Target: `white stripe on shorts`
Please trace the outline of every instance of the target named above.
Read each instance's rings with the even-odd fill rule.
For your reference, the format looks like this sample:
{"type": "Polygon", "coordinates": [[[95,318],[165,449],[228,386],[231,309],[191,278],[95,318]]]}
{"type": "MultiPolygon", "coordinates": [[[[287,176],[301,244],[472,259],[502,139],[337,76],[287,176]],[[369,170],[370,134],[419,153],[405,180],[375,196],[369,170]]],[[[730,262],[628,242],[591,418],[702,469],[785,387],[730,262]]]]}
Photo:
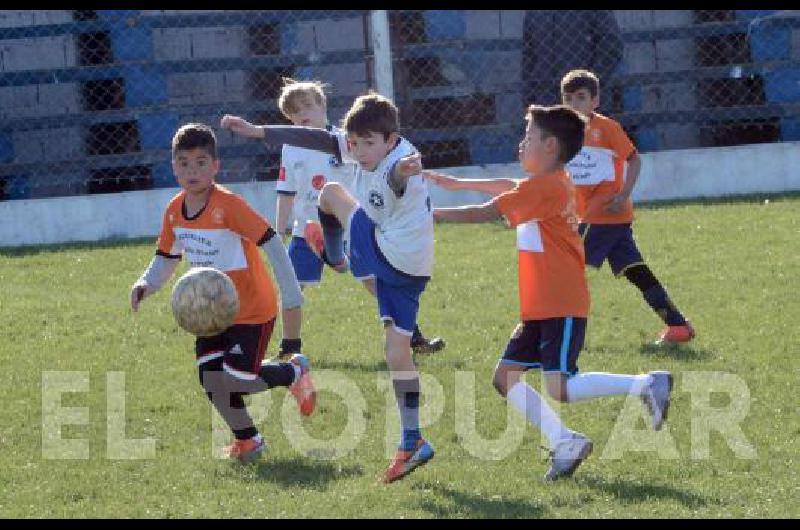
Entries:
{"type": "Polygon", "coordinates": [[[224,355],[224,351],[216,351],[207,354],[200,357],[196,359],[196,366],[198,366],[214,359],[220,358],[224,355]]]}
{"type": "Polygon", "coordinates": [[[235,369],[231,367],[226,363],[223,363],[223,369],[228,373],[238,379],[250,381],[257,379],[257,375],[252,373],[244,372],[235,369]]]}

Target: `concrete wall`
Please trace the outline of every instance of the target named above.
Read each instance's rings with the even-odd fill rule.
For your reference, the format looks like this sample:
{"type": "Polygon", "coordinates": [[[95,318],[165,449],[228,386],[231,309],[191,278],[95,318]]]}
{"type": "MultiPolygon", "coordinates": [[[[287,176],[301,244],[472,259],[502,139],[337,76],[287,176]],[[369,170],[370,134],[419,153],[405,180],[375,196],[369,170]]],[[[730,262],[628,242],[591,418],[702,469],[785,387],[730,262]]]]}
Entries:
{"type": "MultiPolygon", "coordinates": [[[[643,170],[634,192],[635,201],[701,197],[712,197],[749,193],[800,190],[800,142],[643,153],[643,170]]],[[[164,207],[178,189],[173,188],[112,194],[0,202],[0,246],[11,246],[154,236],[158,234],[164,207]]],[[[274,220],[275,197],[274,182],[228,184],[229,188],[243,195],[254,208],[269,219],[274,220]]],[[[498,164],[483,167],[453,168],[446,171],[469,178],[509,177],[522,178],[519,164],[498,164]]],[[[449,193],[431,185],[432,200],[437,207],[483,202],[487,196],[473,192],[449,193]]]]}

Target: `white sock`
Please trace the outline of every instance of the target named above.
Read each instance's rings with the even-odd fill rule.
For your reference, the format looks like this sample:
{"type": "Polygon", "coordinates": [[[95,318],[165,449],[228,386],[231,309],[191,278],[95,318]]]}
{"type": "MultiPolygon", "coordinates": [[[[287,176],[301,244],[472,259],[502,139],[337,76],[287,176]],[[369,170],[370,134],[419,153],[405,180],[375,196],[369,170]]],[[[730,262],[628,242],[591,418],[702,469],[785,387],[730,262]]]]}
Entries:
{"type": "Polygon", "coordinates": [[[567,379],[567,392],[569,403],[585,399],[619,395],[641,395],[645,387],[651,383],[652,378],[649,374],[633,375],[627,375],[604,373],[581,373],[567,379]]]}
{"type": "Polygon", "coordinates": [[[509,403],[526,416],[527,420],[542,431],[549,440],[551,447],[554,447],[557,441],[568,436],[573,433],[561,421],[557,414],[535,389],[523,382],[517,382],[508,392],[506,398],[509,403]]]}

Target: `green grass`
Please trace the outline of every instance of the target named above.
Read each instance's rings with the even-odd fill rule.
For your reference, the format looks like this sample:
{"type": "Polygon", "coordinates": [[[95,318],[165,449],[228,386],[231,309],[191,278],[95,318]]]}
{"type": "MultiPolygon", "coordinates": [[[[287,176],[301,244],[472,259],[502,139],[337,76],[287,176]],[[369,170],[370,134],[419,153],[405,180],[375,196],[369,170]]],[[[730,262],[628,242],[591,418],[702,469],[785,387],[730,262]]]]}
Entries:
{"type": "MultiPolygon", "coordinates": [[[[796,387],[800,370],[800,304],[795,290],[800,263],[800,198],[791,196],[712,203],[678,203],[638,208],[635,234],[651,267],[695,325],[699,337],[690,345],[660,350],[649,347],[661,325],[627,281],[614,279],[606,268],[588,273],[593,302],[585,348],[579,360],[580,370],[631,373],[667,368],[677,376],[668,425],[660,436],[640,435],[674,446],[678,458],[658,458],[654,451],[629,451],[620,460],[602,457],[626,400],[613,398],[561,406],[564,421],[595,440],[595,451],[571,479],[548,485],[539,480],[546,468],[538,432],[528,426],[521,443],[497,461],[475,458],[456,427],[456,408],[471,403],[456,377],[475,376],[476,431],[485,438],[499,438],[506,428],[506,406],[489,384],[493,368],[517,319],[515,234],[499,225],[438,227],[435,277],[423,297],[420,322],[427,333],[444,335],[449,345],[440,355],[418,359],[419,371],[436,379],[443,389],[442,415],[423,431],[438,451],[435,460],[400,482],[386,487],[376,483],[386,464],[386,413],[397,414],[378,382],[383,371],[382,332],[369,294],[348,276],[327,273],[322,287],[306,292],[303,341],[322,383],[325,369],[355,384],[367,405],[360,416],[366,429],[355,452],[336,456],[330,442],[310,452],[294,448],[280,412],[287,391],[280,388],[254,400],[255,408],[268,411],[257,422],[271,446],[257,464],[239,465],[212,457],[212,415],[196,379],[192,339],[175,326],[168,304],[168,288],[146,301],[136,316],[128,309],[128,289],[152,256],[153,240],[0,250],[0,358],[4,367],[4,406],[0,412],[0,515],[7,517],[627,517],[800,517],[800,413],[796,387]],[[722,372],[742,380],[750,391],[749,412],[739,426],[758,456],[739,459],[721,434],[711,432],[708,458],[692,459],[693,410],[700,398],[683,387],[691,372],[722,372]],[[88,425],[64,425],[61,438],[88,440],[89,458],[62,460],[43,453],[43,372],[76,371],[88,373],[89,390],[62,395],[61,406],[89,408],[88,425]],[[155,457],[130,460],[111,459],[107,452],[107,375],[111,372],[124,372],[127,439],[155,438],[155,457]]],[[[302,423],[308,434],[320,440],[335,440],[345,428],[347,403],[328,389],[320,393],[316,415],[300,422],[290,407],[285,424],[302,423]]],[[[711,406],[726,407],[731,398],[718,391],[711,395],[711,406]]],[[[539,377],[532,373],[527,379],[540,389],[539,377]]],[[[269,348],[275,352],[279,328],[269,348]]]]}

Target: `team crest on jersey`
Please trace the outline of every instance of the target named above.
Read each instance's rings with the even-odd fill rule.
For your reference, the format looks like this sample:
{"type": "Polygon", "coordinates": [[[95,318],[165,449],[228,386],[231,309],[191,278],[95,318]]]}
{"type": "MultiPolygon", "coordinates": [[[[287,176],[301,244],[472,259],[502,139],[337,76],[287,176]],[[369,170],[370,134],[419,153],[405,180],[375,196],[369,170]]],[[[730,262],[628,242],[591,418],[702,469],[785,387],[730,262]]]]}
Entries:
{"type": "Polygon", "coordinates": [[[317,174],[312,177],[311,183],[313,188],[318,191],[321,190],[324,185],[326,181],[325,176],[320,174],[317,174]]]}
{"type": "Polygon", "coordinates": [[[596,129],[594,129],[591,134],[594,141],[598,141],[600,138],[601,134],[600,130],[596,129]]]}
{"type": "Polygon", "coordinates": [[[212,213],[212,218],[214,223],[219,224],[223,224],[224,220],[224,212],[222,208],[215,208],[212,213]]]}
{"type": "Polygon", "coordinates": [[[382,208],[384,205],[384,200],[383,196],[379,193],[375,191],[370,191],[369,198],[369,202],[373,207],[378,208],[382,208]]]}

